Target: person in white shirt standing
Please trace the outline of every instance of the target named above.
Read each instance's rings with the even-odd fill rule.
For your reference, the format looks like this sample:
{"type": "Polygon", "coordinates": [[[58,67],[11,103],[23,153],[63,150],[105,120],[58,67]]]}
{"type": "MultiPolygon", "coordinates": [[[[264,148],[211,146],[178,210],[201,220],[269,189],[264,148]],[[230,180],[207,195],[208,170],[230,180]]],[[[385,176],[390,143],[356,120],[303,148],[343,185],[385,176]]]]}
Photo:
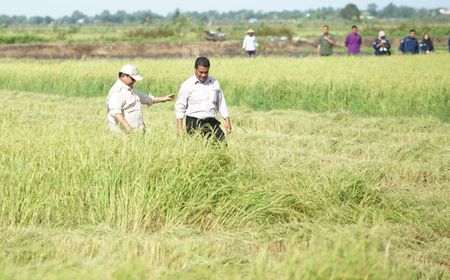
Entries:
{"type": "Polygon", "coordinates": [[[247,32],[247,34],[244,39],[242,48],[245,49],[246,53],[247,53],[247,57],[255,57],[256,55],[256,48],[258,45],[256,41],[256,38],[254,34],[255,33],[254,30],[250,29],[247,32]]]}
{"type": "Polygon", "coordinates": [[[110,131],[130,133],[134,130],[139,130],[145,132],[145,127],[142,110],[142,104],[151,105],[157,103],[172,101],[176,95],[172,94],[162,97],[155,97],[141,92],[133,88],[135,82],[143,79],[138,73],[136,66],[127,64],[121,68],[118,75],[119,77],[110,90],[106,100],[108,125],[110,131]]]}
{"type": "Polygon", "coordinates": [[[196,59],[194,68],[195,74],[188,79],[181,85],[175,107],[177,130],[178,134],[181,134],[183,130],[183,120],[186,115],[186,130],[188,134],[192,134],[198,131],[204,136],[208,138],[213,136],[216,141],[223,141],[225,138],[224,132],[220,127],[221,122],[216,119],[218,112],[225,121],[225,129],[228,134],[232,131],[231,122],[224,95],[221,89],[219,82],[214,78],[209,76],[210,62],[208,58],[204,57],[200,57],[196,59]]]}

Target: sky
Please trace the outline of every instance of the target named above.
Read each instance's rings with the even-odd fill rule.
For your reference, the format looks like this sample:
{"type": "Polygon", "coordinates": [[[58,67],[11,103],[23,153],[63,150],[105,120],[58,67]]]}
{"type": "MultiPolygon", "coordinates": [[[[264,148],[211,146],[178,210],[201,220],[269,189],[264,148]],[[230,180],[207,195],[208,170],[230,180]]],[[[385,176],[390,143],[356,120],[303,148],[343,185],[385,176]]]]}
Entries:
{"type": "Polygon", "coordinates": [[[183,11],[206,11],[210,10],[225,11],[231,11],[245,9],[268,11],[295,10],[305,10],[310,8],[327,7],[342,7],[350,2],[354,3],[361,9],[365,9],[369,3],[376,3],[380,9],[393,1],[397,5],[405,5],[419,8],[423,7],[427,8],[450,7],[450,0],[402,0],[398,1],[386,0],[375,0],[363,1],[341,0],[328,1],[322,0],[310,1],[288,0],[212,0],[208,1],[202,0],[107,0],[11,0],[0,0],[0,14],[13,15],[38,16],[43,16],[60,17],[66,15],[71,15],[74,10],[78,10],[90,16],[100,13],[106,9],[113,13],[119,10],[124,10],[128,12],[133,12],[141,10],[148,10],[163,15],[172,12],[178,8],[183,11]]]}

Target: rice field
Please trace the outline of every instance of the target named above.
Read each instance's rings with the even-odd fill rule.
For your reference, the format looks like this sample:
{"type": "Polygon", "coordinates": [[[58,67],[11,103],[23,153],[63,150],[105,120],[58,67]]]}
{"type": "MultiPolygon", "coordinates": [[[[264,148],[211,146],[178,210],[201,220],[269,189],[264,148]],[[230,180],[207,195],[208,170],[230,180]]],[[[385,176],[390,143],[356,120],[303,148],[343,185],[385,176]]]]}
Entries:
{"type": "MultiPolygon", "coordinates": [[[[212,60],[211,74],[218,78],[227,96],[228,105],[243,106],[256,110],[290,109],[314,112],[345,111],[364,116],[380,116],[437,117],[445,121],[450,121],[450,56],[446,54],[425,56],[406,57],[332,57],[328,59],[306,58],[301,59],[272,57],[250,61],[240,58],[212,60]]],[[[0,89],[48,93],[66,96],[96,97],[105,96],[117,76],[117,72],[125,61],[117,60],[90,60],[84,61],[50,60],[0,60],[0,67],[4,70],[0,82],[0,89]]],[[[146,79],[136,86],[143,91],[149,91],[156,95],[162,95],[168,92],[177,92],[181,83],[193,73],[193,59],[174,59],[172,60],[136,60],[131,62],[137,65],[146,79]]]]}
{"type": "MultiPolygon", "coordinates": [[[[229,104],[234,130],[227,138],[228,147],[218,147],[200,139],[176,136],[173,104],[158,104],[145,109],[145,119],[149,132],[145,135],[120,136],[106,133],[105,97],[121,65],[130,61],[113,60],[60,61],[56,60],[1,60],[0,101],[0,279],[374,279],[448,279],[450,275],[450,107],[450,55],[380,58],[262,58],[254,60],[222,58],[212,59],[211,74],[220,80],[229,104]]],[[[192,60],[134,60],[146,80],[136,87],[160,95],[177,91],[179,84],[192,73],[192,60]]]]}

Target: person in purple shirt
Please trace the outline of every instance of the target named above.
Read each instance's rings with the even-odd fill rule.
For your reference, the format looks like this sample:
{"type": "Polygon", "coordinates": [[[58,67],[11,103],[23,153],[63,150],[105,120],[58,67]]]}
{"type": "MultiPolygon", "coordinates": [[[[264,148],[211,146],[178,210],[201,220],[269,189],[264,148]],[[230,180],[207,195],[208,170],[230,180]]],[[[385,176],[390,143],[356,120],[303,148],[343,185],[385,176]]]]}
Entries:
{"type": "Polygon", "coordinates": [[[360,54],[360,49],[362,42],[362,37],[357,33],[358,29],[356,25],[354,25],[353,24],[351,33],[345,38],[345,45],[347,48],[349,56],[350,55],[356,55],[360,54]]]}

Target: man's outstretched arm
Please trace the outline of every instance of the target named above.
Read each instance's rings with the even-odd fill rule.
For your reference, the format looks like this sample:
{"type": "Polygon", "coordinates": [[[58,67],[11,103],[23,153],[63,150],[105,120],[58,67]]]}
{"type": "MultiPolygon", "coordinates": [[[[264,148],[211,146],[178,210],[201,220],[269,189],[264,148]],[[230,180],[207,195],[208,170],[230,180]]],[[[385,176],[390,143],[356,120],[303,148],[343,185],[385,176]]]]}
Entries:
{"type": "Polygon", "coordinates": [[[171,94],[161,97],[154,97],[153,103],[162,103],[174,100],[175,96],[175,94],[171,94]]]}

